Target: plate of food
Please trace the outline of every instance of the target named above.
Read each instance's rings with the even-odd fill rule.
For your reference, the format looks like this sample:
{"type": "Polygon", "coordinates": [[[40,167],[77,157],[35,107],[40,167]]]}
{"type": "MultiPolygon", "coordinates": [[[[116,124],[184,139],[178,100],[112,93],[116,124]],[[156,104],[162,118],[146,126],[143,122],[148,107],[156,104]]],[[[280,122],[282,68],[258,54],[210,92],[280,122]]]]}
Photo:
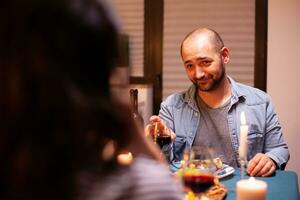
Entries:
{"type": "Polygon", "coordinates": [[[215,176],[219,178],[220,179],[221,179],[230,175],[234,173],[235,169],[232,167],[228,165],[224,164],[223,163],[222,168],[218,169],[215,173],[215,176]]]}
{"type": "MultiPolygon", "coordinates": [[[[217,178],[221,179],[230,175],[234,173],[235,169],[232,167],[226,164],[223,164],[220,158],[214,158],[213,161],[216,167],[216,171],[214,173],[217,178]]],[[[180,161],[182,162],[173,163],[171,166],[171,170],[176,174],[180,174],[181,172],[182,166],[184,163],[184,161],[180,161]]],[[[192,167],[192,168],[196,167],[197,168],[205,168],[209,161],[205,160],[203,160],[201,161],[193,162],[192,167]]]]}
{"type": "MultiPolygon", "coordinates": [[[[216,171],[214,173],[217,178],[221,179],[230,175],[234,173],[235,169],[232,167],[226,164],[222,163],[221,159],[217,157],[213,159],[213,162],[216,167],[216,171]]],[[[207,160],[202,160],[204,161],[198,161],[197,166],[198,167],[204,167],[208,165],[209,164],[207,160]]]]}

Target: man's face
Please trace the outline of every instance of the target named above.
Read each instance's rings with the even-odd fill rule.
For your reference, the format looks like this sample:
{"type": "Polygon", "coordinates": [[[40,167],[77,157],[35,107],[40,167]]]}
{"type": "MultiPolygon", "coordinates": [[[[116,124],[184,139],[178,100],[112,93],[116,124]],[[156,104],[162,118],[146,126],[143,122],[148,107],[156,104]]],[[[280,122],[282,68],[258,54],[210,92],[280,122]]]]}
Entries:
{"type": "Polygon", "coordinates": [[[213,47],[213,46],[206,37],[198,37],[190,40],[185,41],[182,47],[182,58],[188,77],[197,87],[201,91],[207,91],[207,92],[215,90],[221,83],[225,76],[225,63],[228,59],[228,50],[227,48],[223,48],[219,50],[213,47]],[[224,61],[224,57],[227,57],[225,60],[224,61]]]}

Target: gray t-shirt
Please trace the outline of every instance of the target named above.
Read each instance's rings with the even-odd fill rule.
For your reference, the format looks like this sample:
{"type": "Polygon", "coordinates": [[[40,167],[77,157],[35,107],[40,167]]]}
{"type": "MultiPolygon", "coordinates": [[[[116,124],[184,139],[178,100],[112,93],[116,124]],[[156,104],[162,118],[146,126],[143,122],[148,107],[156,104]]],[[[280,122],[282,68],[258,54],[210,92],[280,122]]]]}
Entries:
{"type": "Polygon", "coordinates": [[[219,157],[222,161],[224,163],[237,168],[237,162],[234,155],[233,149],[229,132],[228,122],[227,117],[230,106],[231,98],[223,105],[218,108],[210,108],[197,94],[197,102],[200,113],[200,120],[193,146],[205,145],[212,148],[214,153],[214,157],[219,157]]]}

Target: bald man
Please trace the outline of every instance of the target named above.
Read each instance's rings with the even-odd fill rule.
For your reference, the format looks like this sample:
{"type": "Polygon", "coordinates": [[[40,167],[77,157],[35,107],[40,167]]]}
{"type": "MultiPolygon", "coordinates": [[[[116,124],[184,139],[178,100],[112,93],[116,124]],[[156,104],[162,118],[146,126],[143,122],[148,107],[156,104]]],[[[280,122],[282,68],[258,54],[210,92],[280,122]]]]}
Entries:
{"type": "MultiPolygon", "coordinates": [[[[199,28],[189,33],[182,42],[181,47],[181,55],[186,74],[193,84],[184,92],[173,94],[161,103],[161,108],[158,116],[151,116],[150,122],[159,122],[159,127],[166,134],[171,134],[173,142],[164,146],[162,149],[171,165],[181,160],[184,149],[204,145],[213,148],[215,156],[221,158],[222,162],[234,167],[239,167],[239,155],[238,151],[240,136],[240,116],[243,111],[246,115],[247,123],[249,127],[248,134],[248,151],[247,158],[248,162],[247,171],[250,176],[269,176],[273,174],[276,169],[284,169],[289,159],[289,153],[287,145],[283,139],[282,129],[279,123],[270,98],[266,93],[258,89],[254,88],[238,83],[226,74],[226,70],[225,65],[230,61],[229,50],[224,44],[219,34],[215,30],[204,28],[199,28]]],[[[149,130],[147,125],[146,132],[149,130]]]]}

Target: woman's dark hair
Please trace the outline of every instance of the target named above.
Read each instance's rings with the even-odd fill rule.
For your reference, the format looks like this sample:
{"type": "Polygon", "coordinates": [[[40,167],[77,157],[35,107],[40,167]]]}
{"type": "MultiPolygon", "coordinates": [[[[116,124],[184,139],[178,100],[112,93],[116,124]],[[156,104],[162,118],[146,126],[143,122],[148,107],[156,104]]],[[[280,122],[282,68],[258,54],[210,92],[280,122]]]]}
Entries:
{"type": "Polygon", "coordinates": [[[99,157],[101,149],[107,140],[114,140],[118,147],[122,148],[130,138],[130,133],[126,138],[122,131],[131,129],[129,111],[123,106],[112,101],[109,96],[109,78],[117,57],[118,30],[107,8],[98,0],[7,0],[1,4],[0,12],[0,125],[0,157],[1,161],[0,170],[0,199],[71,199],[76,191],[76,173],[86,167],[98,162],[103,162],[99,157]]]}

